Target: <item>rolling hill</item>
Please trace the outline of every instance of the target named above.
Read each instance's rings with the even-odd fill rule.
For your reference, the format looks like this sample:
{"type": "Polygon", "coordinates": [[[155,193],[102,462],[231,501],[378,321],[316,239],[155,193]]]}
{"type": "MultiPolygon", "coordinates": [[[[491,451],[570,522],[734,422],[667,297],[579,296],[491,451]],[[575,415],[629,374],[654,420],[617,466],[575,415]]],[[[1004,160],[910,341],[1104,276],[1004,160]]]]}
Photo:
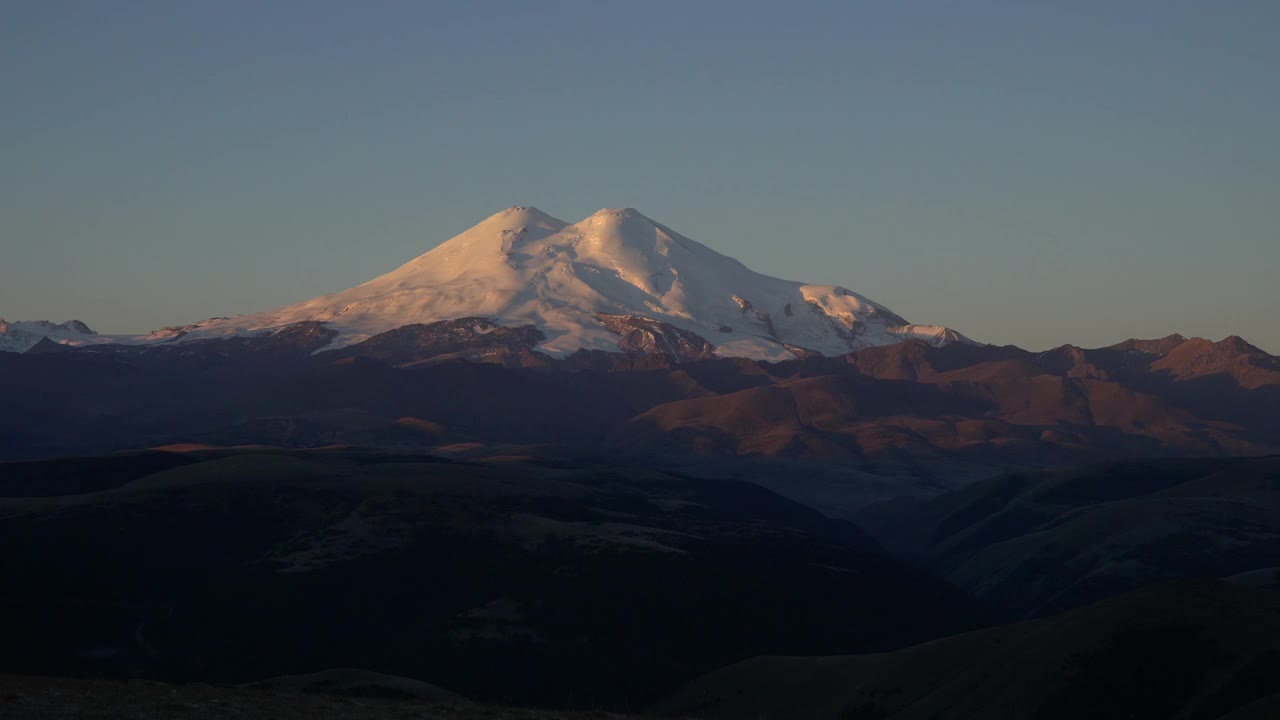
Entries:
{"type": "Polygon", "coordinates": [[[890,653],[836,657],[758,657],[707,674],[655,708],[655,712],[713,720],[742,718],[810,720],[1050,720],[1087,717],[1103,720],[1216,720],[1269,716],[1280,682],[1280,594],[1214,582],[1183,582],[1151,587],[1046,619],[996,627],[947,638],[890,653]]]}

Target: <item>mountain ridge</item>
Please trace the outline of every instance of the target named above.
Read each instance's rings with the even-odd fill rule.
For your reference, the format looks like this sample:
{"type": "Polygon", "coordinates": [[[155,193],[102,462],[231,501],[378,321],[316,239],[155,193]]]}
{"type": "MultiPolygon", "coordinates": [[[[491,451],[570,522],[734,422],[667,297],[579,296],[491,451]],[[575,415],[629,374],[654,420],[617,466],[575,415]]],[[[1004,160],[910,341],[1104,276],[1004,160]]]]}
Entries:
{"type": "MultiPolygon", "coordinates": [[[[146,345],[99,345],[28,354],[0,353],[0,372],[16,387],[59,388],[57,393],[14,393],[0,419],[0,457],[19,458],[192,442],[220,445],[264,444],[306,447],[333,443],[421,448],[547,445],[598,449],[616,458],[753,480],[831,512],[842,513],[895,495],[936,492],[1001,472],[1150,456],[1260,454],[1280,452],[1280,374],[1271,355],[1232,354],[1235,344],[1191,343],[1170,368],[1160,355],[1103,348],[1032,353],[1018,348],[910,341],[846,354],[771,362],[742,358],[680,357],[680,347],[638,348],[633,352],[582,350],[558,359],[539,351],[537,328],[499,326],[480,317],[403,327],[344,348],[328,350],[334,331],[321,322],[301,323],[271,334],[146,345]]],[[[629,341],[674,340],[641,327],[627,330],[629,341]]]]}

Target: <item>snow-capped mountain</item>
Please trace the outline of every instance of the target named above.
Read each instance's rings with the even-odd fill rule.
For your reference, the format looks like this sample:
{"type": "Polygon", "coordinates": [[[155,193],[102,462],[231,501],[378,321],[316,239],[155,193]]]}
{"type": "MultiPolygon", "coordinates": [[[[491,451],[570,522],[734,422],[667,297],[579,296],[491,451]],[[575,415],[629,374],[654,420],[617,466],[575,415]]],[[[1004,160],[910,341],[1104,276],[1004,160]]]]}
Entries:
{"type": "Polygon", "coordinates": [[[78,319],[56,324],[46,320],[30,321],[17,321],[9,322],[0,317],[0,351],[17,352],[25,352],[45,338],[61,344],[74,344],[100,342],[99,335],[78,319]]]}
{"type": "Polygon", "coordinates": [[[264,333],[305,321],[319,321],[338,333],[328,349],[340,348],[406,325],[464,318],[487,318],[505,326],[533,325],[544,337],[535,349],[562,357],[579,349],[659,351],[674,342],[687,352],[777,360],[810,353],[830,355],[915,338],[939,345],[967,339],[944,327],[912,324],[879,304],[839,286],[804,284],[763,275],[628,208],[601,210],[574,225],[530,207],[516,206],[500,212],[401,267],[356,287],[271,311],[169,328],[127,340],[144,344],[264,333]]]}

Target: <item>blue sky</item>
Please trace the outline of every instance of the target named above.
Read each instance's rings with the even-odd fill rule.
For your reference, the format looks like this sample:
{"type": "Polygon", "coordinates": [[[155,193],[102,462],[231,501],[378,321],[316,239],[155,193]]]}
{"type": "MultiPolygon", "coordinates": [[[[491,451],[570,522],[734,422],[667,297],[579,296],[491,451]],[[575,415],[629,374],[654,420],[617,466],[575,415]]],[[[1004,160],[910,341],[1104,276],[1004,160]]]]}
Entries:
{"type": "Polygon", "coordinates": [[[769,275],[849,286],[917,322],[948,324],[978,339],[1040,349],[1064,343],[1099,346],[1133,336],[1237,334],[1280,353],[1280,78],[1280,2],[1145,2],[367,2],[76,2],[9,0],[0,31],[0,315],[9,319],[82,319],[101,331],[128,332],[278,306],[356,284],[414,257],[507,205],[530,204],[571,222],[601,207],[630,206],[769,275]]]}

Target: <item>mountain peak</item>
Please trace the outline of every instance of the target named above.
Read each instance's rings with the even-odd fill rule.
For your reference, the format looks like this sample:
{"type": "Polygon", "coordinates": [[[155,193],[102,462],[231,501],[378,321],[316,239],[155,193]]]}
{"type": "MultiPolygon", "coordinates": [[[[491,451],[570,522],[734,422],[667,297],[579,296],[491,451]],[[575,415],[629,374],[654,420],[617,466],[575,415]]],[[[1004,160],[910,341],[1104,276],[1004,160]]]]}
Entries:
{"type": "Polygon", "coordinates": [[[1186,337],[1180,334],[1172,334],[1162,338],[1154,339],[1146,339],[1132,338],[1108,347],[1107,349],[1125,351],[1129,351],[1153,354],[1163,356],[1189,341],[1186,337]]]}
{"type": "Polygon", "coordinates": [[[644,215],[634,208],[628,207],[622,207],[620,208],[601,208],[590,216],[591,218],[617,217],[622,218],[639,218],[649,220],[644,215]]]}
{"type": "Polygon", "coordinates": [[[515,205],[495,213],[495,215],[516,216],[540,219],[556,219],[538,208],[530,205],[515,205]]]}
{"type": "MultiPolygon", "coordinates": [[[[838,286],[815,285],[764,275],[649,218],[632,207],[604,208],[571,225],[531,206],[517,205],[500,211],[392,271],[357,286],[271,311],[225,319],[213,319],[190,326],[180,340],[248,335],[273,331],[301,322],[322,323],[335,332],[334,349],[409,325],[478,317],[508,327],[534,327],[543,338],[536,350],[561,357],[582,349],[618,352],[645,345],[635,334],[679,338],[716,355],[775,360],[810,354],[834,354],[912,339],[938,345],[967,340],[947,328],[913,325],[880,305],[838,286]]],[[[135,342],[155,342],[159,336],[141,336],[135,342]]]]}
{"type": "Polygon", "coordinates": [[[635,209],[627,207],[628,208],[603,208],[574,225],[577,227],[602,229],[611,228],[616,228],[620,229],[630,227],[641,229],[646,233],[651,233],[654,228],[662,229],[660,225],[635,209]]]}
{"type": "Polygon", "coordinates": [[[512,251],[514,245],[520,242],[542,238],[563,230],[568,224],[532,206],[516,206],[507,208],[496,213],[389,274],[378,280],[410,272],[417,273],[429,267],[438,270],[444,267],[470,268],[478,264],[482,267],[499,261],[512,251]]]}
{"type": "Polygon", "coordinates": [[[68,343],[93,342],[99,335],[80,320],[69,320],[62,323],[55,323],[46,320],[26,321],[6,321],[0,317],[0,351],[23,352],[38,344],[44,339],[57,343],[68,343]]]}
{"type": "Polygon", "coordinates": [[[474,227],[479,228],[497,224],[508,226],[535,225],[545,225],[559,227],[567,225],[564,221],[558,219],[533,206],[515,205],[495,213],[474,227]]]}
{"type": "Polygon", "coordinates": [[[1239,354],[1265,354],[1261,349],[1251,344],[1241,337],[1237,335],[1233,335],[1225,338],[1217,344],[1239,354]]]}

